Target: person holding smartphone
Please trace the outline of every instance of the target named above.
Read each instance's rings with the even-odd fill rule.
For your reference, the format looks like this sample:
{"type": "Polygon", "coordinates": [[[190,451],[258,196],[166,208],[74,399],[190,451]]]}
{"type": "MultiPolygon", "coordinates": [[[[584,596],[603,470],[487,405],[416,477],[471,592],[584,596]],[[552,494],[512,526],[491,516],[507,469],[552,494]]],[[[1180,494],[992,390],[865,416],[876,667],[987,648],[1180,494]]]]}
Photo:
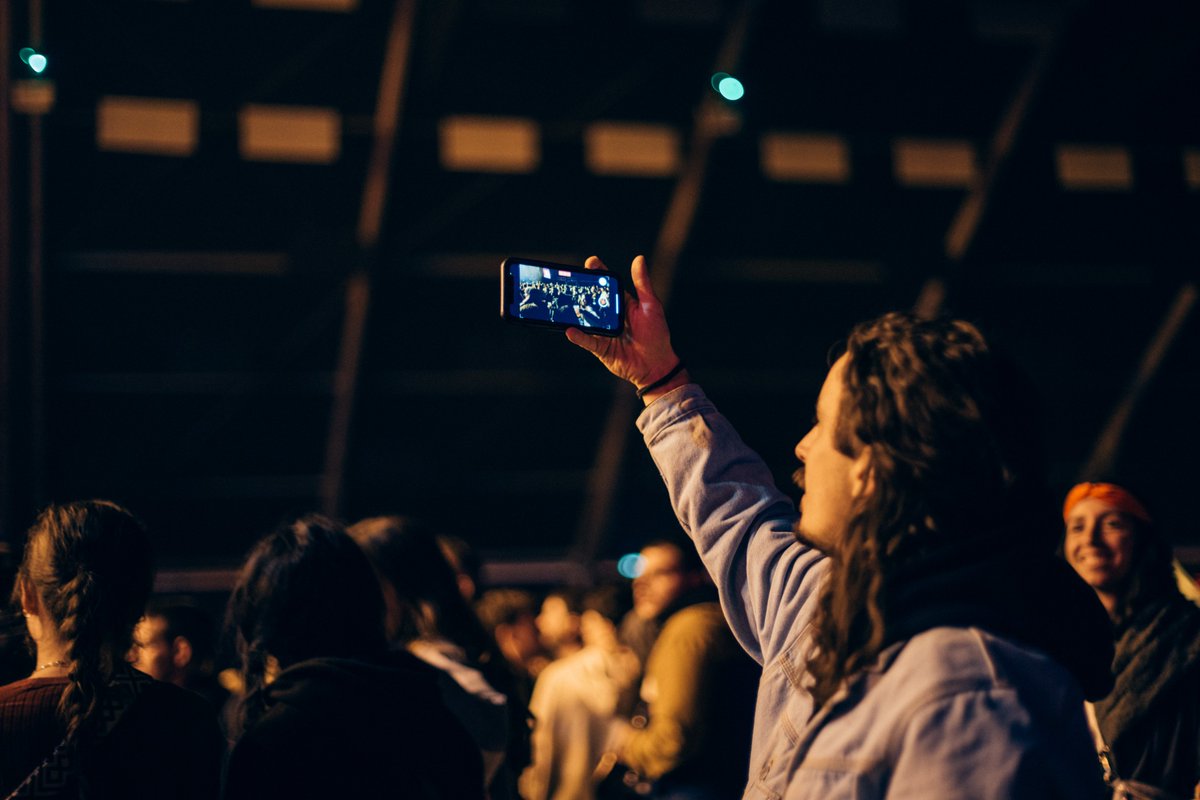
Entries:
{"type": "MultiPolygon", "coordinates": [[[[672,347],[665,316],[640,255],[631,266],[637,298],[627,297],[625,329],[615,338],[568,330],[567,339],[595,354],[613,374],[632,383],[647,406],[636,422],[668,489],[673,508],[718,586],[723,611],[739,643],[764,667],[758,693],[746,798],[925,797],[1100,797],[1104,790],[1081,700],[1102,697],[1111,687],[1112,641],[1105,612],[1087,586],[1055,556],[1054,547],[1021,528],[1012,496],[1015,458],[1003,433],[1012,422],[996,381],[996,365],[980,332],[969,323],[892,313],[855,327],[820,390],[813,429],[795,446],[803,497],[799,509],[775,486],[769,470],[692,380],[672,347]]],[[[585,266],[604,268],[595,256],[585,266]]]]}

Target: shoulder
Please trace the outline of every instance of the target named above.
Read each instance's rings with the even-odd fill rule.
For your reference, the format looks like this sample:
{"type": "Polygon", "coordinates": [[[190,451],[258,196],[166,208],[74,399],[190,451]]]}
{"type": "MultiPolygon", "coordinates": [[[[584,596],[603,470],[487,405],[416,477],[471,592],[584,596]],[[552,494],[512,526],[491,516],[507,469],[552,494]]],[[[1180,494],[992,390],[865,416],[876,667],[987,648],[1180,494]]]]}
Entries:
{"type": "Polygon", "coordinates": [[[974,627],[937,627],[921,633],[901,645],[886,672],[898,678],[905,678],[934,691],[942,687],[951,690],[956,686],[975,687],[1018,685],[1034,675],[1043,675],[1049,680],[1073,682],[1068,672],[1048,655],[1037,649],[974,627]]]}
{"type": "Polygon", "coordinates": [[[682,608],[670,616],[665,623],[660,636],[715,635],[728,629],[725,619],[718,603],[714,602],[702,602],[682,608]]]}
{"type": "Polygon", "coordinates": [[[1082,708],[1083,696],[1078,683],[1068,670],[1042,651],[976,628],[940,627],[921,633],[899,647],[890,664],[882,664],[883,675],[879,677],[875,690],[893,700],[905,719],[927,712],[932,708],[960,705],[971,697],[987,703],[995,720],[1049,720],[1082,708]]]}

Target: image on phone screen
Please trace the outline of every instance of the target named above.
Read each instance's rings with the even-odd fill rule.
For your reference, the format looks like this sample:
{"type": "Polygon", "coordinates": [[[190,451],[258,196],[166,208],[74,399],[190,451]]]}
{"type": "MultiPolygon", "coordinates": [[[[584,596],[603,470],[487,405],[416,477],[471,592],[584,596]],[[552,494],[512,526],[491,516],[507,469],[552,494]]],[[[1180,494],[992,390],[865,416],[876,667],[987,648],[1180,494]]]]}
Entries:
{"type": "Polygon", "coordinates": [[[621,331],[620,287],[616,276],[605,272],[571,269],[543,262],[526,262],[511,260],[506,263],[506,271],[511,287],[505,316],[521,321],[558,327],[577,327],[598,333],[616,334],[621,331]]]}

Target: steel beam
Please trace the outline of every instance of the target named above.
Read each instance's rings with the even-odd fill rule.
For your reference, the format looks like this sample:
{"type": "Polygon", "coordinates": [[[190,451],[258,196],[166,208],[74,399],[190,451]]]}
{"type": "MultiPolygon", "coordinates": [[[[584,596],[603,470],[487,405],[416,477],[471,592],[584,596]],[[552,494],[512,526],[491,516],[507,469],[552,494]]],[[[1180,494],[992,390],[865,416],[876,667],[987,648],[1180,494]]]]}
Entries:
{"type": "Polygon", "coordinates": [[[338,363],[334,380],[334,397],[326,445],[325,465],[320,490],[321,508],[327,514],[336,516],[340,512],[353,414],[355,406],[371,293],[371,274],[386,205],[391,159],[399,129],[416,15],[416,0],[397,0],[388,36],[373,121],[373,142],[368,164],[356,234],[360,260],[353,275],[346,281],[345,310],[338,363]]]}
{"type": "MultiPolygon", "coordinates": [[[[650,261],[652,284],[664,306],[669,304],[679,259],[688,239],[703,192],[712,149],[718,139],[730,133],[731,112],[713,95],[707,92],[697,108],[690,148],[668,205],[650,261]]],[[[584,569],[578,574],[588,574],[607,533],[628,445],[631,424],[636,410],[634,395],[629,386],[622,382],[616,386],[589,479],[587,494],[570,555],[584,569]]],[[[719,50],[713,72],[734,72],[742,57],[751,23],[758,5],[757,0],[745,0],[739,8],[719,50]]]]}

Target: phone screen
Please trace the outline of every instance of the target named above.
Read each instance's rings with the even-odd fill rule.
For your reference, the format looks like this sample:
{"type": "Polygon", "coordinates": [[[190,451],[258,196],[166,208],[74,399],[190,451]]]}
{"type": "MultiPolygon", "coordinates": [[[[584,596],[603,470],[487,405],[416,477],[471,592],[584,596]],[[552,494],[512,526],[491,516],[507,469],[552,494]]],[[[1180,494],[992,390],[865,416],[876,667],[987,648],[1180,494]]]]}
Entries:
{"type": "Polygon", "coordinates": [[[564,328],[577,327],[595,333],[615,335],[621,332],[621,293],[618,278],[609,272],[568,268],[563,265],[511,259],[505,262],[506,277],[511,287],[506,293],[505,317],[526,322],[564,328]]]}

